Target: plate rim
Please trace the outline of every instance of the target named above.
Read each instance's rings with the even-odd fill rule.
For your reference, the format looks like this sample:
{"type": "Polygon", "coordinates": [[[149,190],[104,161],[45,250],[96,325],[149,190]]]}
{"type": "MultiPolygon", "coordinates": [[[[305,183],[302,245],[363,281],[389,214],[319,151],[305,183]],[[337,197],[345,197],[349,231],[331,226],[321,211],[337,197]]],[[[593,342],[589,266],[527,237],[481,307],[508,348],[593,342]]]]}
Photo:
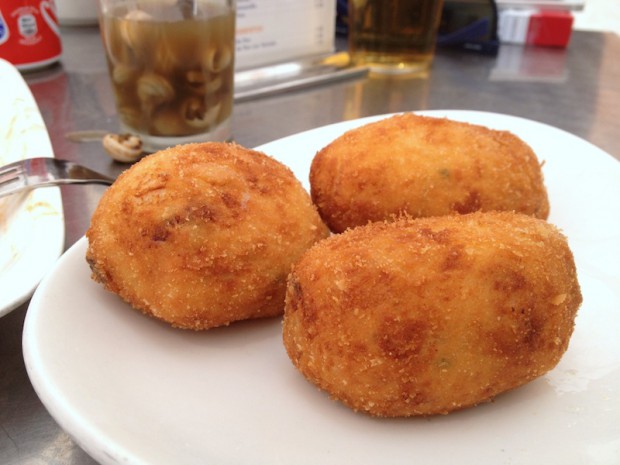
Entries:
{"type": "MultiPolygon", "coordinates": [[[[64,213],[60,189],[59,187],[50,187],[43,189],[39,189],[26,194],[22,195],[20,209],[25,210],[31,205],[41,202],[46,202],[54,208],[54,235],[50,241],[50,233],[38,234],[36,238],[45,240],[45,247],[48,255],[40,259],[38,263],[39,267],[32,275],[31,281],[20,289],[11,293],[7,299],[4,295],[0,307],[0,318],[10,313],[31,298],[45,274],[50,271],[54,263],[63,254],[66,231],[64,221],[64,213]]],[[[42,153],[38,150],[36,156],[54,158],[54,152],[48,131],[35,98],[21,74],[14,65],[4,59],[0,58],[0,74],[4,85],[13,90],[18,89],[17,94],[0,96],[0,100],[23,99],[31,112],[37,127],[37,142],[44,148],[42,153]]],[[[24,158],[15,156],[5,161],[8,163],[24,158]]],[[[3,278],[0,274],[0,282],[3,278]]]]}
{"type": "MultiPolygon", "coordinates": [[[[80,432],[92,430],[92,420],[81,418],[79,412],[72,411],[70,406],[64,408],[71,411],[68,420],[65,412],[58,413],[63,407],[63,402],[54,401],[50,397],[62,395],[53,389],[43,393],[41,384],[46,382],[39,376],[35,353],[38,348],[34,333],[33,323],[37,310],[41,312],[44,307],[43,298],[53,274],[76,254],[85,250],[87,239],[83,236],[61,256],[50,273],[44,279],[34,295],[27,313],[24,325],[23,342],[24,357],[28,374],[37,393],[45,406],[55,419],[89,455],[102,463],[112,463],[143,464],[144,460],[117,444],[106,444],[105,437],[101,440],[100,435],[105,433],[95,431],[93,437],[84,439],[80,432]],[[54,404],[51,408],[49,404],[54,404]]],[[[601,160],[619,161],[588,141],[558,128],[546,124],[520,117],[495,113],[463,110],[431,110],[417,113],[432,116],[456,111],[462,113],[473,113],[487,115],[498,115],[512,119],[516,119],[539,125],[559,131],[583,141],[593,148],[594,152],[605,155],[601,160]]],[[[331,127],[335,129],[352,125],[352,127],[393,115],[376,115],[358,119],[334,123],[287,136],[255,147],[259,150],[287,139],[331,127]]],[[[620,169],[620,163],[615,163],[613,169],[620,169]]]]}

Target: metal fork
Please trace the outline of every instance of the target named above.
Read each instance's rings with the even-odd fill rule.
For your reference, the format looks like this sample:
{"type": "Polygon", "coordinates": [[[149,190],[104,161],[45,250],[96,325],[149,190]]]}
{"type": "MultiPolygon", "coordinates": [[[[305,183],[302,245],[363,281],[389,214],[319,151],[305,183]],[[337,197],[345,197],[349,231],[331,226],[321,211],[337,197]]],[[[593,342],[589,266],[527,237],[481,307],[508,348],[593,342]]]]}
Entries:
{"type": "Polygon", "coordinates": [[[91,183],[109,185],[113,183],[113,179],[90,169],[70,161],[61,159],[41,157],[22,160],[0,167],[0,198],[8,195],[41,187],[69,184],[84,184],[91,183]]]}

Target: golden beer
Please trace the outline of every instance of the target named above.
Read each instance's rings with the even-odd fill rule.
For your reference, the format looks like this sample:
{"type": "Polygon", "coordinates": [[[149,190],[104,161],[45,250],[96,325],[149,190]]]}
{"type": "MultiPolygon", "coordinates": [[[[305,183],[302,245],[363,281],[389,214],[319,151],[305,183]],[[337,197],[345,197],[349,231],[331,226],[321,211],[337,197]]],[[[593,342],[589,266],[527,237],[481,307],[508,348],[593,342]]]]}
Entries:
{"type": "Polygon", "coordinates": [[[403,73],[418,74],[425,73],[430,66],[434,54],[437,30],[440,22],[443,0],[349,0],[349,51],[354,64],[370,66],[373,72],[397,74],[403,73]]]}

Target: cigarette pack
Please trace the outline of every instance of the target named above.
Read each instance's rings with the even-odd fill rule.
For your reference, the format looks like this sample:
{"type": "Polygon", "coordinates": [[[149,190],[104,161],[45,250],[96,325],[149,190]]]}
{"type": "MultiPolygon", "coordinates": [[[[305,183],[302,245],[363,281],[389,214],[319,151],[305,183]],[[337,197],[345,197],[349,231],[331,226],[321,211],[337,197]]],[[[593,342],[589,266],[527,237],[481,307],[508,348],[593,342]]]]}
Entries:
{"type": "Polygon", "coordinates": [[[525,44],[538,46],[565,47],[569,44],[572,31],[573,17],[572,12],[565,10],[541,10],[519,9],[500,10],[499,17],[498,34],[501,42],[508,43],[525,44]]]}

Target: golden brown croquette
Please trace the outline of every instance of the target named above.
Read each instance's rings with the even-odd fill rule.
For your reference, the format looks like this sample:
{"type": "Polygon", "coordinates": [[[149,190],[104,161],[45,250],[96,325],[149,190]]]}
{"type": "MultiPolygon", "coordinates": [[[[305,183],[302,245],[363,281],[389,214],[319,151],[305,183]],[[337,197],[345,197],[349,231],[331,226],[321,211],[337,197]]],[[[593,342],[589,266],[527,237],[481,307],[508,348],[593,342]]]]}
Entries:
{"type": "Polygon", "coordinates": [[[104,194],[93,216],[87,235],[89,243],[87,257],[94,279],[137,309],[180,328],[205,329],[244,319],[274,316],[283,313],[286,278],[291,266],[309,246],[329,235],[308,194],[288,168],[266,155],[234,144],[204,143],[173,147],[146,157],[123,173],[104,194]]]}

